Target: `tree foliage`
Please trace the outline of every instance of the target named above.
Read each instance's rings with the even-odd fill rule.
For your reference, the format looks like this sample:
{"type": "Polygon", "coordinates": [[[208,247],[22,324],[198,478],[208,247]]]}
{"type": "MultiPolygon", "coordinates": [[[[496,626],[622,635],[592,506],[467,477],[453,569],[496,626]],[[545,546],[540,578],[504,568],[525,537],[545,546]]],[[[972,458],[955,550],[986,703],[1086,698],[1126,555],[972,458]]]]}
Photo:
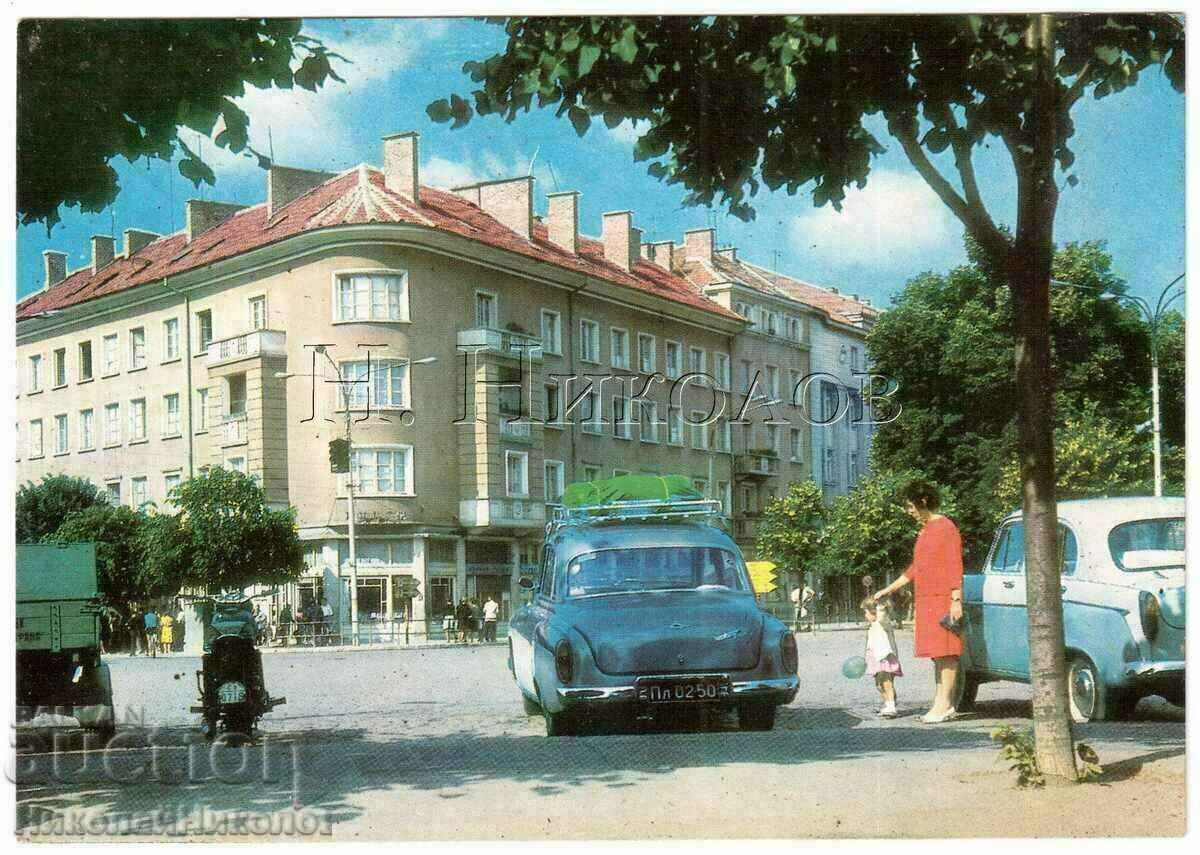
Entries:
{"type": "Polygon", "coordinates": [[[85,479],[59,474],[46,474],[37,484],[29,480],[17,490],[15,509],[17,542],[39,542],[52,533],[73,513],[100,505],[107,506],[106,500],[101,490],[93,483],[85,479]]]}
{"type": "Polygon", "coordinates": [[[119,156],[132,163],[143,157],[170,161],[180,149],[179,172],[196,186],[216,183],[213,171],[179,135],[182,128],[208,137],[220,126],[214,144],[256,159],[266,169],[269,159],[249,146],[250,117],[231,100],[245,94],[246,87],[317,90],[329,79],[340,80],[329,60],[343,58],[328,51],[320,41],[302,34],[299,19],[75,19],[25,19],[18,27],[17,84],[17,212],[22,223],[44,221],[49,229],[58,221],[61,204],[96,213],[114,201],[120,188],[111,160],[119,156]]]}
{"type": "Polygon", "coordinates": [[[818,554],[825,521],[826,509],[822,499],[821,488],[811,480],[792,482],[785,495],[769,502],[764,509],[763,517],[758,526],[756,548],[762,558],[773,562],[785,572],[800,573],[811,570],[818,554]]]}
{"type": "MultiPolygon", "coordinates": [[[[219,467],[211,467],[175,487],[169,499],[179,510],[180,536],[186,537],[191,551],[187,582],[214,592],[242,588],[255,583],[281,583],[296,580],[303,567],[303,550],[297,534],[294,509],[276,510],[268,507],[262,488],[249,476],[219,467]]],[[[162,540],[168,545],[174,542],[175,534],[162,540]]]]}
{"type": "Polygon", "coordinates": [[[145,551],[140,535],[146,519],[143,514],[126,506],[114,506],[103,502],[73,512],[61,519],[56,530],[44,537],[45,542],[94,542],[96,546],[97,574],[99,591],[113,604],[125,604],[150,597],[173,592],[170,580],[156,579],[147,573],[144,559],[145,551]]]}

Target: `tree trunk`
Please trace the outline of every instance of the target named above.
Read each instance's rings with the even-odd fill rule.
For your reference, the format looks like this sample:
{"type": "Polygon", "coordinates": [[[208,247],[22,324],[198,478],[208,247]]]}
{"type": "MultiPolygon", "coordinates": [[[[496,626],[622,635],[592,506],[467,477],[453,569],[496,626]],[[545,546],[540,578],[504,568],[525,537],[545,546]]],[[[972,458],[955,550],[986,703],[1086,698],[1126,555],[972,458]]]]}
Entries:
{"type": "Polygon", "coordinates": [[[1054,16],[1040,15],[1035,18],[1027,37],[1040,59],[1033,109],[1034,115],[1033,151],[1018,175],[1018,226],[1009,278],[1013,299],[1016,330],[1015,362],[1018,411],[1018,447],[1021,466],[1032,706],[1037,762],[1049,782],[1077,782],[1065,656],[1055,490],[1053,382],[1051,367],[1049,292],[1053,251],[1053,224],[1057,201],[1053,156],[1055,139],[1054,16]]]}

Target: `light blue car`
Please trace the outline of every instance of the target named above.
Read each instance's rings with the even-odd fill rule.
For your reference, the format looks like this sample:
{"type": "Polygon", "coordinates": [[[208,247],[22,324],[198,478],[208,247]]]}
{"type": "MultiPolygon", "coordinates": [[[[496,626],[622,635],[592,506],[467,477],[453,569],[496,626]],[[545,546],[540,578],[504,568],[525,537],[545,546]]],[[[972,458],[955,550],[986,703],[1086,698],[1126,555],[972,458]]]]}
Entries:
{"type": "Polygon", "coordinates": [[[596,716],[673,715],[687,709],[736,709],[743,729],[771,730],[777,706],[794,700],[798,686],[796,641],[785,625],[759,608],[740,550],[722,529],[703,520],[720,509],[711,501],[690,502],[629,502],[565,512],[549,526],[537,579],[521,580],[534,591],[533,600],[514,615],[509,627],[509,664],[528,714],[542,714],[548,736],[570,734],[596,716]]]}
{"type": "MultiPolygon", "coordinates": [[[[1143,696],[1159,695],[1175,705],[1185,704],[1185,501],[1176,497],[1133,497],[1060,502],[1058,509],[1065,643],[1068,658],[1070,700],[1073,717],[1080,722],[1118,718],[1131,711],[1143,696]]],[[[964,599],[968,625],[956,708],[969,709],[980,683],[998,680],[1029,681],[1029,653],[1022,515],[1016,512],[1000,523],[983,571],[964,576],[964,599]]]]}

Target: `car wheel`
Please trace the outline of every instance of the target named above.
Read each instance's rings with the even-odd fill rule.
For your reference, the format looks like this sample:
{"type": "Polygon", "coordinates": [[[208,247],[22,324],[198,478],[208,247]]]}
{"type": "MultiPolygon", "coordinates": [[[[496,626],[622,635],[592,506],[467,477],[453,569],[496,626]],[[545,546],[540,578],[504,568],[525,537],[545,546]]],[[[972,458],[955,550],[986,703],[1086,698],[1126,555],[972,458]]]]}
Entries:
{"type": "Polygon", "coordinates": [[[960,668],[953,692],[952,704],[957,712],[969,712],[974,708],[979,685],[979,681],[964,670],[960,668]]]}
{"type": "Polygon", "coordinates": [[[521,696],[524,714],[528,716],[532,716],[540,714],[542,710],[538,702],[522,692],[521,696]]]}
{"type": "Polygon", "coordinates": [[[1075,722],[1082,723],[1109,720],[1113,711],[1113,698],[1104,683],[1097,668],[1086,656],[1076,654],[1071,660],[1068,669],[1068,688],[1071,714],[1075,722]]]}
{"type": "Polygon", "coordinates": [[[752,731],[770,731],[774,727],[776,712],[776,705],[768,703],[755,703],[740,705],[737,710],[739,725],[743,730],[752,731]]]}

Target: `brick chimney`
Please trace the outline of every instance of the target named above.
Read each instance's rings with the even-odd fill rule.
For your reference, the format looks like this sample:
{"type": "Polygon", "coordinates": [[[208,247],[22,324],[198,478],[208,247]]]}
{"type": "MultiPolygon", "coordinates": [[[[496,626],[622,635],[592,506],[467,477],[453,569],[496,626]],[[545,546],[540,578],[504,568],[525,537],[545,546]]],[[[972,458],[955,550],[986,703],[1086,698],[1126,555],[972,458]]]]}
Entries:
{"type": "Polygon", "coordinates": [[[662,241],[651,244],[650,260],[667,271],[673,271],[676,250],[674,241],[662,241]]]}
{"type": "Polygon", "coordinates": [[[484,182],[463,187],[453,188],[452,192],[469,201],[527,240],[531,239],[533,215],[533,176],[515,178],[484,182]]]}
{"type": "Polygon", "coordinates": [[[188,243],[216,226],[247,206],[238,204],[192,199],[186,201],[186,238],[188,243]]]}
{"type": "Polygon", "coordinates": [[[62,252],[46,249],[43,253],[44,263],[44,277],[43,290],[47,290],[65,279],[67,270],[67,255],[62,252]]]}
{"type": "Polygon", "coordinates": [[[135,229],[126,229],[123,233],[125,258],[131,257],[147,245],[161,237],[159,234],[143,230],[135,229]]]}
{"type": "Polygon", "coordinates": [[[688,230],[684,234],[684,247],[685,259],[689,261],[698,261],[711,264],[714,247],[714,236],[715,230],[710,228],[688,230]]]}
{"type": "Polygon", "coordinates": [[[602,241],[605,259],[627,271],[637,262],[641,242],[641,230],[632,226],[632,211],[606,213],[602,215],[602,241]]]}
{"type": "Polygon", "coordinates": [[[397,193],[413,203],[419,204],[419,134],[415,132],[405,132],[383,137],[383,170],[387,189],[397,193]]]}
{"type": "Polygon", "coordinates": [[[579,191],[566,191],[547,195],[549,241],[573,254],[578,254],[578,209],[579,191]]]}
{"type": "Polygon", "coordinates": [[[93,275],[112,262],[115,256],[115,240],[114,236],[98,235],[92,235],[91,240],[92,257],[91,262],[91,268],[93,275]]]}
{"type": "Polygon", "coordinates": [[[274,216],[285,206],[310,190],[335,177],[334,173],[272,165],[268,170],[267,201],[268,219],[274,216]]]}
{"type": "Polygon", "coordinates": [[[730,262],[737,262],[737,251],[736,247],[727,247],[716,251],[716,255],[720,256],[723,259],[730,262]]]}

